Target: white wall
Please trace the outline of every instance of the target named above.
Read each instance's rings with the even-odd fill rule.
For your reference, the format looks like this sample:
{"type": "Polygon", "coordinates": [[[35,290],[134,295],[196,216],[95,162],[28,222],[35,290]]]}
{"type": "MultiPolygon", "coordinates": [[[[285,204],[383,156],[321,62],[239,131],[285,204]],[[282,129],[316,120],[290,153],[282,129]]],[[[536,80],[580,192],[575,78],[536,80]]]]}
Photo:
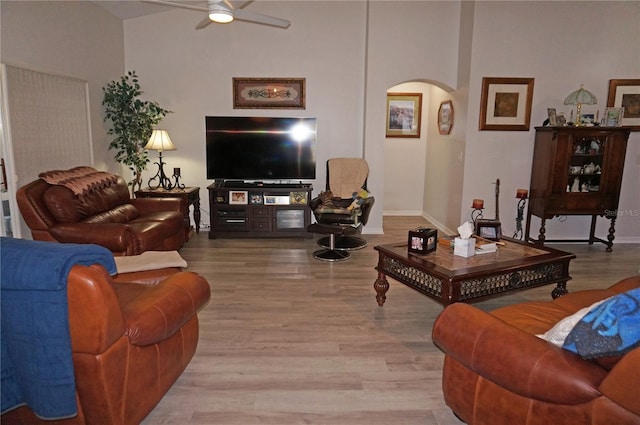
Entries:
{"type": "MultiPolygon", "coordinates": [[[[91,2],[39,1],[0,1],[1,32],[0,62],[42,72],[74,77],[88,81],[94,158],[94,164],[97,168],[119,172],[120,168],[113,159],[113,153],[108,151],[109,138],[106,133],[102,104],[103,94],[102,89],[108,82],[119,77],[124,71],[124,47],[122,22],[91,2]]],[[[17,182],[20,186],[29,182],[17,182]]]]}
{"type": "Polygon", "coordinates": [[[389,92],[398,93],[422,93],[422,108],[420,112],[421,126],[420,138],[387,138],[384,144],[384,196],[380,198],[384,201],[383,210],[384,215],[405,215],[414,216],[423,214],[423,194],[425,186],[425,168],[427,161],[427,135],[432,121],[428,115],[430,107],[430,97],[431,84],[413,82],[400,84],[389,89],[389,92]]]}
{"type": "MultiPolygon", "coordinates": [[[[467,124],[464,181],[460,221],[468,219],[469,208],[464,207],[474,198],[484,198],[489,207],[484,216],[492,217],[494,212],[494,187],[491,182],[501,178],[500,218],[509,235],[515,228],[516,204],[514,198],[517,188],[529,188],[535,131],[534,126],[541,125],[546,117],[548,107],[555,107],[559,111],[569,112],[569,107],[563,105],[564,98],[582,84],[596,95],[599,102],[596,107],[583,107],[583,113],[605,108],[609,79],[640,77],[640,2],[528,2],[503,2],[483,1],[475,3],[475,11],[469,97],[469,119],[467,124]],[[482,77],[534,77],[535,81],[530,131],[478,131],[478,122],[482,77]]],[[[634,131],[630,136],[620,201],[620,210],[636,213],[619,217],[616,228],[617,241],[638,241],[640,237],[640,191],[638,185],[640,174],[640,133],[634,131]]],[[[588,235],[590,217],[572,216],[562,223],[558,218],[547,222],[547,238],[584,238],[588,235]]],[[[608,229],[608,221],[600,219],[597,234],[604,236],[608,229]]],[[[533,218],[532,235],[537,237],[539,220],[533,218]]]]}
{"type": "MultiPolygon", "coordinates": [[[[208,211],[208,198],[205,162],[205,115],[317,117],[318,121],[317,178],[314,182],[315,194],[325,188],[325,163],[328,158],[342,156],[361,157],[363,149],[363,124],[365,16],[365,4],[361,2],[347,2],[340,5],[340,13],[335,15],[335,3],[315,2],[256,2],[249,6],[252,10],[292,20],[291,28],[285,30],[237,21],[227,25],[213,24],[198,32],[194,28],[204,14],[186,10],[177,10],[125,21],[126,67],[138,71],[145,95],[173,111],[160,125],[168,130],[177,149],[164,155],[169,167],[183,167],[184,184],[201,187],[202,207],[208,211]],[[232,77],[305,77],[307,90],[305,110],[232,109],[232,77]]],[[[203,221],[209,222],[208,214],[203,214],[203,221]]]]}

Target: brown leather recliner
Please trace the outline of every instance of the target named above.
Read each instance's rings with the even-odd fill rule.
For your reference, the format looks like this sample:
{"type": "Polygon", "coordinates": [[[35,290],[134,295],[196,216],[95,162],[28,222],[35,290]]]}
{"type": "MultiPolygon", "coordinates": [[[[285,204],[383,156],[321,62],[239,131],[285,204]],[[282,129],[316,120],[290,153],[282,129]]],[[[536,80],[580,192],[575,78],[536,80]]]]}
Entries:
{"type": "Polygon", "coordinates": [[[20,211],[26,223],[29,227],[34,240],[68,243],[90,243],[104,246],[116,255],[137,255],[147,251],[179,250],[185,242],[187,233],[184,220],[186,206],[184,200],[176,198],[159,198],[131,199],[127,184],[119,176],[117,181],[112,182],[81,197],[75,194],[66,186],[49,184],[40,178],[20,188],[16,195],[20,211]]]}
{"type": "Polygon", "coordinates": [[[78,415],[70,419],[47,421],[39,420],[28,407],[21,407],[3,414],[1,420],[2,424],[97,425],[138,425],[153,409],[182,373],[194,355],[199,337],[198,312],[210,299],[210,287],[206,280],[197,274],[171,269],[159,270],[118,276],[118,283],[111,279],[102,266],[75,266],[70,271],[67,287],[69,311],[69,321],[77,397],[78,415]],[[144,283],[127,282],[129,276],[144,283]]]}
{"type": "Polygon", "coordinates": [[[620,356],[588,360],[537,337],[550,329],[559,321],[596,302],[640,286],[640,277],[635,276],[621,281],[607,289],[577,291],[551,301],[527,302],[500,308],[488,314],[468,304],[454,304],[446,308],[436,320],[433,330],[433,342],[446,353],[443,371],[443,391],[446,403],[458,417],[470,425],[509,425],[513,424],[542,425],[554,424],[623,425],[640,425],[640,347],[620,356]]]}

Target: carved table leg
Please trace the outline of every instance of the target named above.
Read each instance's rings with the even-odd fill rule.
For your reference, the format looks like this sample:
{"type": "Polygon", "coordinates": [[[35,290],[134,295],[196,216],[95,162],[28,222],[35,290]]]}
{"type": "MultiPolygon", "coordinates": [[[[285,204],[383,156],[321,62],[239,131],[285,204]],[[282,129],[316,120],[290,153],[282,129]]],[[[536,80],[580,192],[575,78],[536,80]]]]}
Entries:
{"type": "Polygon", "coordinates": [[[193,214],[196,233],[199,233],[200,229],[201,210],[200,209],[200,200],[199,195],[194,201],[193,208],[194,206],[193,214]]]}
{"type": "Polygon", "coordinates": [[[553,290],[551,294],[553,299],[555,299],[559,297],[568,293],[568,291],[566,287],[566,281],[562,281],[564,282],[558,282],[557,287],[553,290]]]}
{"type": "Polygon", "coordinates": [[[384,273],[378,271],[378,277],[374,283],[374,288],[377,294],[376,299],[379,306],[383,306],[386,299],[386,293],[389,288],[389,284],[384,273]]]}
{"type": "Polygon", "coordinates": [[[539,232],[538,240],[536,244],[539,245],[544,245],[544,242],[546,238],[545,236],[546,230],[545,226],[546,224],[546,219],[542,218],[541,220],[541,224],[539,232]]]}
{"type": "Polygon", "coordinates": [[[609,229],[609,233],[607,237],[608,241],[607,245],[606,252],[611,252],[612,250],[613,241],[615,237],[614,235],[615,231],[616,216],[615,215],[609,217],[611,221],[611,223],[609,229]]]}

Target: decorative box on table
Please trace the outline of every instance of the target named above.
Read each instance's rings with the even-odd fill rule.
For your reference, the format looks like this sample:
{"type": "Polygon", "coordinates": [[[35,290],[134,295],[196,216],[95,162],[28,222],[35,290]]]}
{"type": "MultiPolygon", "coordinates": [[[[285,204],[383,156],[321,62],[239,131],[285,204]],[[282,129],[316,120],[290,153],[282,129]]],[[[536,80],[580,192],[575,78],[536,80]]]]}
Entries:
{"type": "Polygon", "coordinates": [[[408,251],[412,253],[422,254],[426,254],[436,250],[437,244],[437,229],[427,228],[417,228],[409,231],[408,236],[408,251]]]}

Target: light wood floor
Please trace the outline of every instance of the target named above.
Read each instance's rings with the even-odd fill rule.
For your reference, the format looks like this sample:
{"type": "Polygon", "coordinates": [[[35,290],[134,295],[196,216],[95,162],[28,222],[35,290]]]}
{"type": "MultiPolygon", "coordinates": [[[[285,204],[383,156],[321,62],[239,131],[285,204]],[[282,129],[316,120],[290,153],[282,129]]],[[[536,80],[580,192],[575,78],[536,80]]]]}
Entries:
{"type": "MultiPolygon", "coordinates": [[[[373,288],[377,258],[373,245],[405,240],[408,229],[427,224],[422,218],[391,217],[384,220],[385,235],[366,235],[369,246],[353,253],[349,262],[325,263],[313,259],[317,238],[302,240],[209,240],[206,230],[190,240],[181,251],[191,270],[206,276],[212,288],[212,301],[200,312],[201,336],[196,355],[184,373],[143,424],[213,425],[290,424],[371,425],[461,425],[445,404],[441,392],[442,353],[431,342],[431,330],[435,318],[443,310],[439,304],[390,279],[390,288],[384,308],[377,305],[373,288]]],[[[640,245],[616,244],[612,253],[606,253],[602,244],[552,245],[577,254],[569,269],[574,279],[567,284],[570,291],[586,288],[606,287],[624,277],[638,273],[640,265],[640,245]]],[[[484,310],[518,302],[550,298],[551,285],[476,304],[484,310]]]]}

